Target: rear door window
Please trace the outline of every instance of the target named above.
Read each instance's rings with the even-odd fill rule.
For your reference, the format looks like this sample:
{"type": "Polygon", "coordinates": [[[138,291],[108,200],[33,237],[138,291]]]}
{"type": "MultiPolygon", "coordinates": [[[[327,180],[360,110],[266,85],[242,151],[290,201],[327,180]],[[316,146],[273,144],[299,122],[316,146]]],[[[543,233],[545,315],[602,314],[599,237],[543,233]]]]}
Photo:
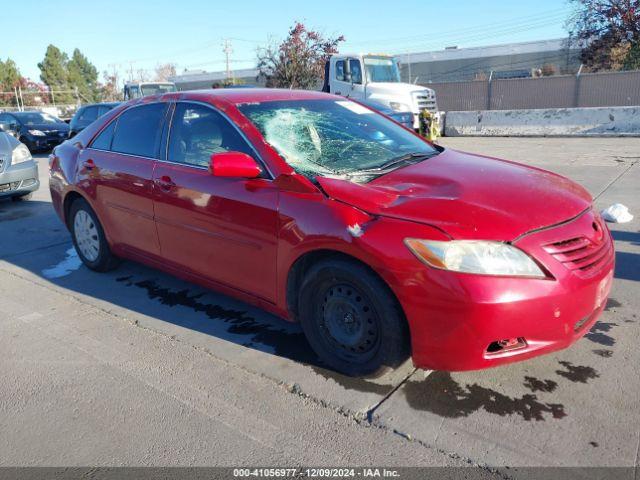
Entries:
{"type": "Polygon", "coordinates": [[[156,158],[159,147],[159,143],[161,136],[161,128],[166,108],[166,103],[155,103],[146,105],[134,107],[124,112],[118,119],[111,147],[111,151],[127,154],[151,158],[156,158]]]}

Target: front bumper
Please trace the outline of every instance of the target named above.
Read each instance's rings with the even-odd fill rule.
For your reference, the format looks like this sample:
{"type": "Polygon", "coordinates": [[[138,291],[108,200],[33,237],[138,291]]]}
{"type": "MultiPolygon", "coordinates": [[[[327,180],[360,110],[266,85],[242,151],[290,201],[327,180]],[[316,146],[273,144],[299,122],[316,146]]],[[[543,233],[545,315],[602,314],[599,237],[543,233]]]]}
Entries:
{"type": "Polygon", "coordinates": [[[38,171],[38,167],[36,162],[32,160],[31,161],[23,162],[16,165],[10,165],[5,167],[4,171],[0,172],[0,197],[11,196],[17,196],[26,194],[38,190],[40,185],[38,171]]]}
{"type": "Polygon", "coordinates": [[[30,151],[48,151],[59,145],[68,139],[68,132],[61,132],[53,135],[40,136],[26,135],[21,137],[21,140],[26,144],[30,151]]]}
{"type": "Polygon", "coordinates": [[[398,296],[404,309],[411,329],[413,362],[418,368],[451,371],[483,369],[522,360],[568,347],[588,332],[604,309],[613,279],[614,260],[613,241],[604,223],[590,211],[566,225],[527,235],[514,243],[538,260],[553,278],[543,279],[510,278],[463,274],[429,268],[422,282],[405,282],[405,287],[398,296]],[[570,270],[563,264],[544,252],[541,246],[564,239],[573,238],[588,230],[595,221],[602,225],[604,255],[597,265],[587,270],[570,270]],[[524,339],[525,345],[512,350],[492,351],[491,345],[506,339],[524,339]],[[413,286],[407,290],[407,283],[413,286]]]}

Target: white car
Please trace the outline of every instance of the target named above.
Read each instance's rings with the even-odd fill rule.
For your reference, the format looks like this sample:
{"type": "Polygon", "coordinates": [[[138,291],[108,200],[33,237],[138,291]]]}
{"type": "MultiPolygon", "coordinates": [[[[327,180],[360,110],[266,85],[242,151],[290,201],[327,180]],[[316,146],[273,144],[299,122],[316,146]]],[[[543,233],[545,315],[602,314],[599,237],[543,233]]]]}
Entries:
{"type": "Polygon", "coordinates": [[[25,145],[12,136],[0,130],[0,198],[6,197],[10,197],[15,200],[30,198],[31,194],[38,189],[40,185],[38,173],[38,167],[29,150],[25,145]]]}

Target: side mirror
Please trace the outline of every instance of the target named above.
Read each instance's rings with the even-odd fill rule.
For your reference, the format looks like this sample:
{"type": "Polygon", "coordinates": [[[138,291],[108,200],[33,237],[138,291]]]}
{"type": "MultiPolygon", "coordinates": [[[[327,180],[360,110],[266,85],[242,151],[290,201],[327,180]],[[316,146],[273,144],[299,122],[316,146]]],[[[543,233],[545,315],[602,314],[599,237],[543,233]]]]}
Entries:
{"type": "Polygon", "coordinates": [[[11,131],[12,131],[12,125],[8,123],[0,123],[0,131],[2,131],[8,133],[11,131]]]}
{"type": "Polygon", "coordinates": [[[262,170],[254,158],[244,152],[232,151],[231,152],[215,153],[210,156],[210,170],[213,175],[219,177],[255,178],[259,176],[262,170]]]}

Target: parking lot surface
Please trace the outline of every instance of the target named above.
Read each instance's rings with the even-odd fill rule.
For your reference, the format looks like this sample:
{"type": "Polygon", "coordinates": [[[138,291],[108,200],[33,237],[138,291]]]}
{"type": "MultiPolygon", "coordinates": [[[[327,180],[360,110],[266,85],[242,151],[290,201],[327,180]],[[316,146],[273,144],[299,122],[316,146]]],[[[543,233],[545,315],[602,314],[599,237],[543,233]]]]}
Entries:
{"type": "Polygon", "coordinates": [[[53,212],[48,191],[46,156],[38,156],[43,187],[27,202],[0,201],[0,384],[0,465],[387,465],[490,465],[499,470],[475,470],[475,476],[518,476],[518,466],[621,466],[630,479],[637,473],[640,439],[640,349],[636,348],[640,325],[640,138],[446,138],[441,143],[447,147],[515,160],[557,172],[582,183],[592,194],[599,210],[614,203],[625,203],[636,217],[630,224],[610,224],[616,244],[616,274],[611,297],[602,318],[585,337],[570,349],[529,361],[479,372],[452,373],[416,371],[410,363],[377,381],[350,379],[323,368],[309,347],[300,329],[248,305],[128,261],[109,274],[98,274],[82,267],[66,230],[53,212]]]}

